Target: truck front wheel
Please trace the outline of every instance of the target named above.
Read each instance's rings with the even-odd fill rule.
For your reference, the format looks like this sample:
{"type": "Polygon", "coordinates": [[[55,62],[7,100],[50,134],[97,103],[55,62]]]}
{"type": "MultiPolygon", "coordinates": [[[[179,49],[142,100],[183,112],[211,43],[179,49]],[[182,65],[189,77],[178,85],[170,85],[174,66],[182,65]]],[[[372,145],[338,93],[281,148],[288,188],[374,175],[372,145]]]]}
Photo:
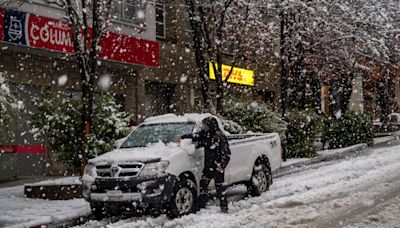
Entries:
{"type": "Polygon", "coordinates": [[[96,220],[100,220],[107,216],[106,215],[105,205],[101,203],[90,203],[90,207],[91,207],[92,214],[96,220]]]}
{"type": "Polygon", "coordinates": [[[174,218],[191,213],[194,211],[194,207],[197,195],[195,183],[189,179],[180,179],[176,184],[174,189],[173,196],[171,200],[168,205],[167,212],[168,217],[173,218],[174,218]]]}
{"type": "Polygon", "coordinates": [[[251,196],[259,196],[264,192],[269,190],[269,181],[271,173],[266,165],[262,164],[259,164],[254,166],[252,176],[248,184],[248,191],[251,196]]]}

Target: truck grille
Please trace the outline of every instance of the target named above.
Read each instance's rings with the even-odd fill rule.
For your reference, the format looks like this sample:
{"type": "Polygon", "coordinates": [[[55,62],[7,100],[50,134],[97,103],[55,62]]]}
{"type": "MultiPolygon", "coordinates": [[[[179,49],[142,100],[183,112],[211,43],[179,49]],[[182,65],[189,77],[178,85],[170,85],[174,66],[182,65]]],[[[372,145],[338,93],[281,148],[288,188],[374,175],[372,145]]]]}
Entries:
{"type": "Polygon", "coordinates": [[[143,163],[130,163],[128,164],[107,164],[97,165],[96,168],[97,176],[100,177],[108,178],[125,177],[134,177],[138,176],[140,172],[144,165],[143,163]]]}

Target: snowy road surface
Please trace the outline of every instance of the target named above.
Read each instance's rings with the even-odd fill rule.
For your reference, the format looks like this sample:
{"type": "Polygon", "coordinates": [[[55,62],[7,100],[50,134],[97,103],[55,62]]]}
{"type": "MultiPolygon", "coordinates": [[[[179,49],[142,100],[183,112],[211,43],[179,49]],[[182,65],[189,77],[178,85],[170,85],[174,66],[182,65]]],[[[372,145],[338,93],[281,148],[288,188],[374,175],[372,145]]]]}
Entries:
{"type": "Polygon", "coordinates": [[[150,216],[137,217],[121,220],[111,223],[109,219],[98,221],[89,221],[80,227],[169,227],[261,227],[400,227],[400,190],[400,145],[385,148],[375,149],[368,155],[330,162],[325,166],[318,166],[314,169],[309,169],[275,179],[270,191],[259,197],[249,198],[230,203],[230,214],[221,214],[219,208],[215,205],[211,205],[197,213],[172,220],[163,215],[155,218],[150,216]]]}
{"type": "MultiPolygon", "coordinates": [[[[172,220],[163,215],[155,218],[150,216],[135,217],[124,219],[117,218],[105,219],[101,221],[88,221],[80,227],[179,227],[281,227],[400,227],[400,190],[400,145],[371,150],[373,151],[362,156],[315,164],[300,168],[298,172],[275,179],[270,191],[259,197],[244,199],[230,203],[230,214],[221,214],[219,207],[213,204],[197,213],[172,220]]],[[[54,223],[90,214],[89,205],[82,199],[78,199],[63,201],[49,201],[38,199],[27,199],[23,197],[23,186],[0,189],[0,227],[27,227],[40,224],[54,223]]]]}

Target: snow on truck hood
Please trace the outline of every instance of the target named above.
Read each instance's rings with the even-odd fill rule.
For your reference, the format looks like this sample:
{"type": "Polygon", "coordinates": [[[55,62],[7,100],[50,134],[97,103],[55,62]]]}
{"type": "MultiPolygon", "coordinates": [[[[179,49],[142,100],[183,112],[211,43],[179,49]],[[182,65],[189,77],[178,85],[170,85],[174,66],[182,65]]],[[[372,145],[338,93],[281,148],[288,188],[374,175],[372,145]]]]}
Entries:
{"type": "Polygon", "coordinates": [[[153,144],[146,147],[124,148],[116,149],[110,152],[108,152],[97,157],[89,160],[89,163],[97,164],[100,163],[114,163],[137,162],[141,162],[146,163],[156,161],[163,160],[176,153],[184,152],[182,148],[175,143],[171,143],[166,145],[160,142],[160,143],[153,144]]]}

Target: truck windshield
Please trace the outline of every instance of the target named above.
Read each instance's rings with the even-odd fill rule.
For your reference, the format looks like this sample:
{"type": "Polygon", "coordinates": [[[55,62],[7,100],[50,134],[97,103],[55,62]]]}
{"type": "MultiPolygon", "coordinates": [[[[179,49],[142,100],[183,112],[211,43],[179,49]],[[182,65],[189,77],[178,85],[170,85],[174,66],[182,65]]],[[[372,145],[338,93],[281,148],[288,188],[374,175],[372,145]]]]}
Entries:
{"type": "Polygon", "coordinates": [[[144,147],[150,144],[155,143],[162,142],[166,144],[171,142],[175,142],[176,139],[182,135],[192,133],[195,125],[194,123],[189,123],[171,123],[155,124],[143,125],[139,127],[131,134],[128,137],[121,146],[120,148],[144,147]]]}

